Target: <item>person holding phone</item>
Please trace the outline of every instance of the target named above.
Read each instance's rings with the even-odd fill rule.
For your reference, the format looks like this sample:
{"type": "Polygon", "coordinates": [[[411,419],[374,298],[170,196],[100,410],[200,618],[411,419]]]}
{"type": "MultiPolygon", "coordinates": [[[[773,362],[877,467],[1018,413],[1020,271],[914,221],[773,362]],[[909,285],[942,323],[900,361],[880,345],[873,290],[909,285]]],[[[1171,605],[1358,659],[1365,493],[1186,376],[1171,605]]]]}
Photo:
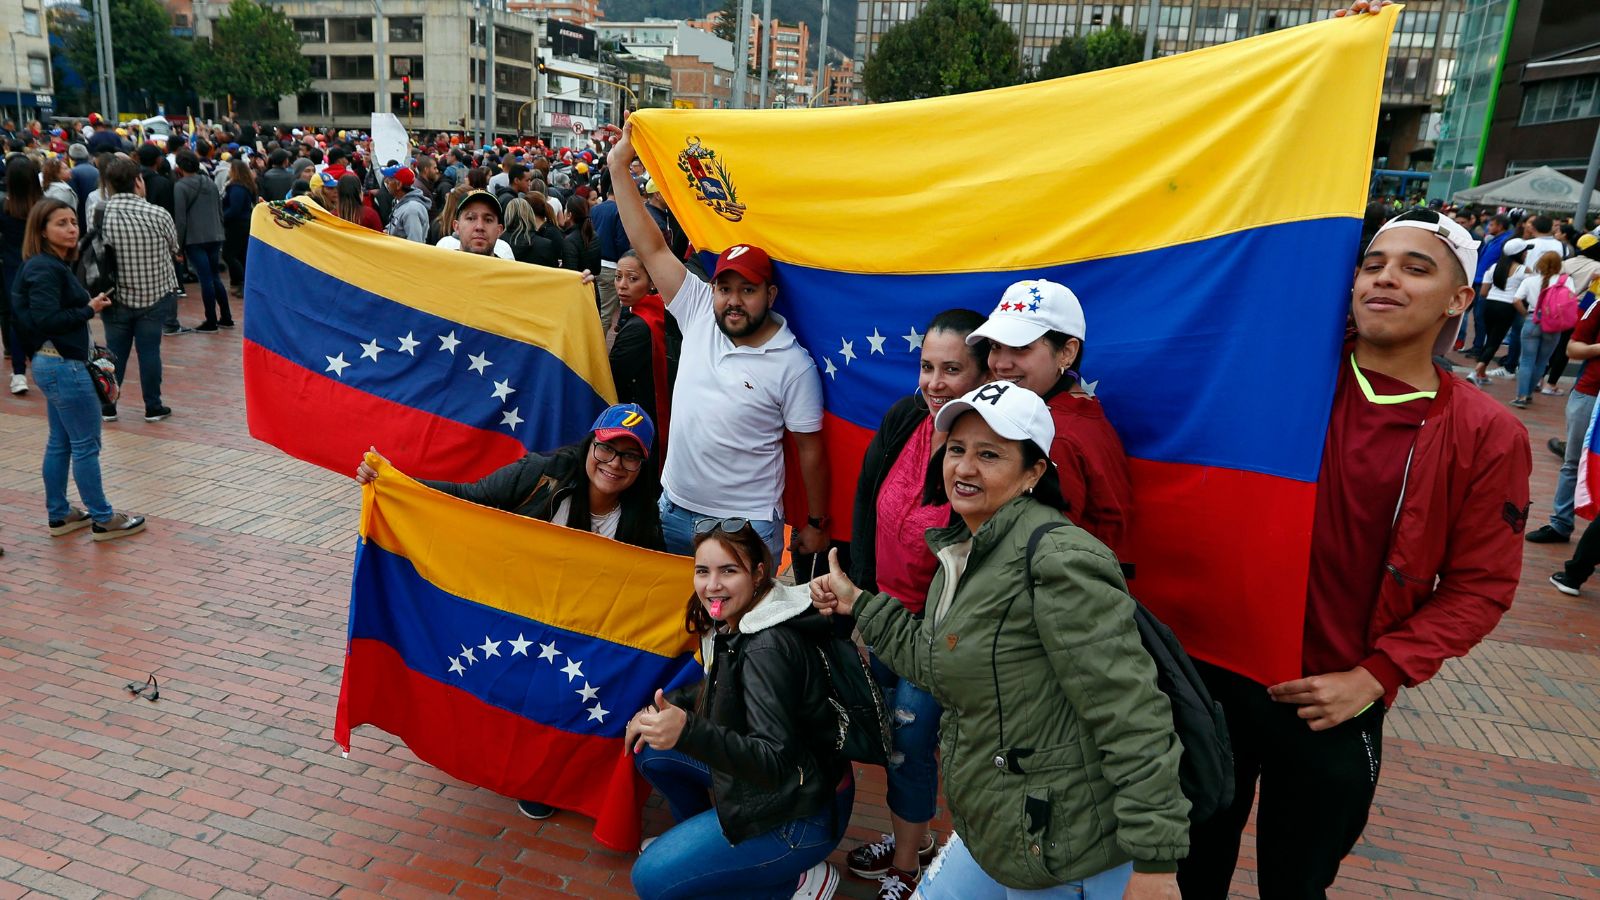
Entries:
{"type": "Polygon", "coordinates": [[[100,401],[87,368],[92,346],[87,321],[110,307],[113,300],[105,293],[90,297],[69,266],[77,255],[79,227],[73,206],[52,198],[39,201],[29,213],[23,248],[24,263],[17,279],[17,325],[23,352],[32,360],[33,378],[46,398],[49,432],[42,468],[50,534],[59,537],[90,526],[94,541],[107,541],[144,531],[146,518],[115,511],[104,495],[99,458],[101,443],[100,401]],[[66,494],[69,470],[77,484],[85,509],[71,505],[66,494]]]}

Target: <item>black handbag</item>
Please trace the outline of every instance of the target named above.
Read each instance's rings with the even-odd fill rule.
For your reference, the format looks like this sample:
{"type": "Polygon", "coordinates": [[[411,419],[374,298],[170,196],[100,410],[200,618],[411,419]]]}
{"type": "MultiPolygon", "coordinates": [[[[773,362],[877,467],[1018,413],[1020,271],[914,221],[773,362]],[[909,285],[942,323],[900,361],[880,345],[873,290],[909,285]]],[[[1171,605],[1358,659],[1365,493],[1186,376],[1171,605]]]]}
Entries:
{"type": "Polygon", "coordinates": [[[116,357],[105,346],[95,345],[90,353],[90,358],[85,364],[96,392],[102,404],[108,406],[115,405],[120,397],[120,387],[116,379],[115,370],[116,357]]]}

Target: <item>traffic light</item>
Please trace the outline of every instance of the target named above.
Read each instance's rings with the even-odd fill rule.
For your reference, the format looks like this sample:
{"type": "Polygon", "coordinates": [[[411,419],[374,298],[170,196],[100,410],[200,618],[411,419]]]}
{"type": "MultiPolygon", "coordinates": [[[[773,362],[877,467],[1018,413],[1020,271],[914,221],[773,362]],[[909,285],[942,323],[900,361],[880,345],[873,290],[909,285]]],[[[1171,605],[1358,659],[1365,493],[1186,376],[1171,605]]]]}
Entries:
{"type": "Polygon", "coordinates": [[[536,64],[537,71],[541,74],[547,74],[548,68],[546,64],[541,61],[536,64]]]}

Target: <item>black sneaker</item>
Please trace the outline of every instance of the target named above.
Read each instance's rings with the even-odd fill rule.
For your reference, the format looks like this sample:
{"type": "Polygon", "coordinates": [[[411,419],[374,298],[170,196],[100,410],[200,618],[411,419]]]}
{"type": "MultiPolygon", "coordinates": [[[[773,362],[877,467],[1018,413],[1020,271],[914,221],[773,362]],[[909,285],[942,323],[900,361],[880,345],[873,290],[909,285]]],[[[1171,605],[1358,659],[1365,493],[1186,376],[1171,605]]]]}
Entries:
{"type": "Polygon", "coordinates": [[[116,422],[118,419],[117,407],[113,404],[102,404],[102,422],[116,422]]]}
{"type": "Polygon", "coordinates": [[[1545,525],[1534,531],[1527,533],[1525,537],[1526,542],[1543,544],[1554,543],[1566,543],[1570,542],[1570,536],[1559,532],[1549,525],[1545,525]]]}
{"type": "Polygon", "coordinates": [[[517,805],[518,810],[525,816],[531,819],[538,820],[548,819],[557,812],[555,807],[529,800],[518,800],[517,805]]]}
{"type": "Polygon", "coordinates": [[[219,327],[217,323],[205,323],[192,329],[195,333],[210,334],[214,334],[219,331],[219,327]]]}
{"type": "Polygon", "coordinates": [[[1555,587],[1562,593],[1571,596],[1580,596],[1580,591],[1579,586],[1570,582],[1565,572],[1561,571],[1550,576],[1549,581],[1555,587]]]}
{"type": "Polygon", "coordinates": [[[85,510],[78,508],[71,508],[66,518],[58,520],[49,520],[48,525],[50,534],[54,537],[66,535],[93,524],[91,516],[85,510]]]}
{"type": "Polygon", "coordinates": [[[145,530],[147,520],[142,516],[130,516],[124,513],[116,513],[104,523],[97,522],[92,525],[92,540],[98,542],[108,541],[136,534],[145,530]]]}
{"type": "Polygon", "coordinates": [[[1566,453],[1567,445],[1566,441],[1556,438],[1550,438],[1547,442],[1547,449],[1559,458],[1564,460],[1566,453]]]}
{"type": "Polygon", "coordinates": [[[161,421],[168,418],[172,413],[171,409],[165,406],[161,406],[153,409],[147,409],[144,416],[144,421],[149,422],[154,422],[161,421]]]}
{"type": "Polygon", "coordinates": [[[177,328],[167,328],[162,332],[166,336],[172,336],[195,333],[195,329],[179,325],[177,328]]]}
{"type": "Polygon", "coordinates": [[[231,329],[235,327],[235,322],[231,319],[223,319],[218,322],[218,327],[225,329],[231,329]]]}

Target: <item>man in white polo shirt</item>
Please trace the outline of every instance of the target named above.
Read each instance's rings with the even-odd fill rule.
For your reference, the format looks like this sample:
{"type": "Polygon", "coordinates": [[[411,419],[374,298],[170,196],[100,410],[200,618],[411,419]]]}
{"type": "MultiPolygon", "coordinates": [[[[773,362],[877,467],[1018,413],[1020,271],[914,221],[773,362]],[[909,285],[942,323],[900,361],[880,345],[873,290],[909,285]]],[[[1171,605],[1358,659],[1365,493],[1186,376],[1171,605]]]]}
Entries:
{"type": "MultiPolygon", "coordinates": [[[[709,519],[747,518],[779,559],[782,549],[782,529],[787,511],[782,508],[785,472],[782,441],[787,432],[795,440],[810,515],[795,531],[794,551],[815,554],[827,548],[825,514],[829,478],[820,435],[823,408],[820,376],[811,357],[771,306],[777,295],[770,258],[762,249],[744,243],[727,248],[718,259],[711,285],[694,278],[672,251],[636,191],[622,190],[614,195],[620,219],[629,240],[684,334],[672,409],[672,427],[664,469],[661,514],[664,537],[669,551],[690,554],[696,528],[709,519]]],[[[616,145],[607,157],[614,184],[631,184],[629,165],[635,157],[628,129],[607,128],[616,145]]]]}

